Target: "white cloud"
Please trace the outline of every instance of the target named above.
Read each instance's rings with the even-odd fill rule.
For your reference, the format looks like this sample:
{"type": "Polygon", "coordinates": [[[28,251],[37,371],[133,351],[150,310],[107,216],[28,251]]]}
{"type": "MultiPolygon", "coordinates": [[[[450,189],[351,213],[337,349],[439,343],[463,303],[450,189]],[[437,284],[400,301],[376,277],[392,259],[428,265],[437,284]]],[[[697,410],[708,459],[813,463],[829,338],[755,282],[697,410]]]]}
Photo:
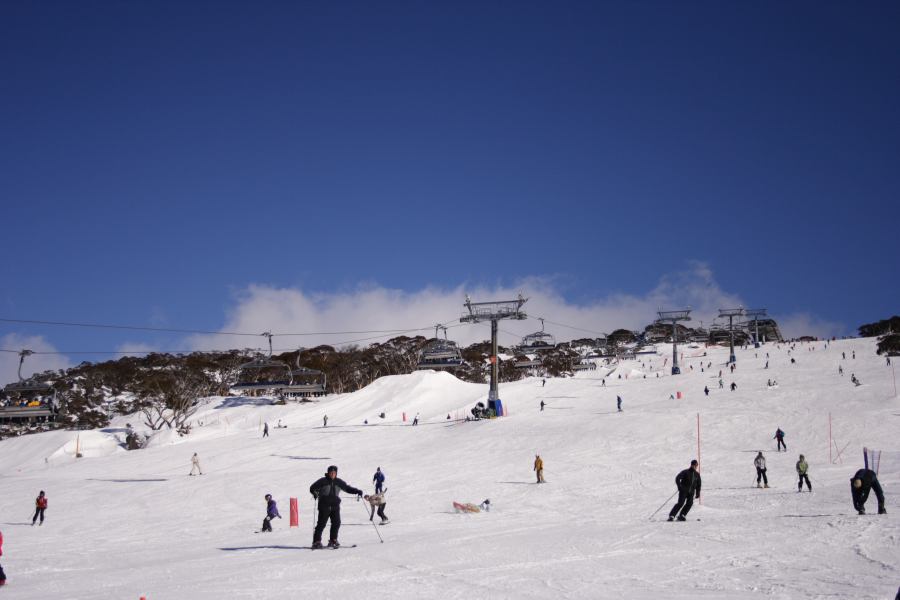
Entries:
{"type": "Polygon", "coordinates": [[[799,337],[807,335],[822,338],[828,338],[834,335],[838,335],[847,330],[846,324],[825,320],[805,312],[789,314],[777,320],[783,337],[787,339],[799,337]]]}
{"type": "MultiPolygon", "coordinates": [[[[56,348],[40,336],[21,336],[12,332],[0,338],[0,347],[7,349],[29,349],[37,353],[26,357],[22,367],[22,376],[26,378],[35,373],[50,370],[64,369],[72,366],[67,357],[57,354],[38,354],[42,352],[57,352],[56,348]]],[[[0,352],[0,386],[18,381],[19,354],[10,352],[0,352]]]]}
{"type": "MultiPolygon", "coordinates": [[[[686,269],[663,276],[655,287],[642,295],[613,293],[592,302],[576,304],[562,297],[552,277],[528,277],[509,285],[461,285],[451,288],[429,287],[412,293],[368,284],[347,292],[310,294],[298,289],[251,285],[237,295],[234,307],[228,313],[222,331],[291,333],[296,332],[317,332],[313,335],[298,337],[276,337],[273,343],[276,351],[322,344],[339,345],[356,340],[362,345],[387,339],[400,333],[382,335],[362,332],[374,330],[403,330],[422,328],[407,335],[433,336],[433,324],[440,322],[454,326],[448,333],[450,338],[464,345],[489,339],[489,325],[459,325],[459,318],[465,311],[463,304],[467,292],[474,302],[513,299],[521,292],[530,299],[523,309],[531,318],[545,317],[547,331],[555,335],[558,341],[592,336],[594,332],[609,332],[616,328],[640,329],[656,318],[656,310],[692,307],[693,326],[708,326],[720,309],[747,305],[738,295],[722,290],[706,263],[690,262],[686,269]],[[334,331],[359,332],[328,336],[334,331]]],[[[188,340],[189,347],[200,349],[222,349],[238,347],[266,348],[266,338],[200,335],[188,340]]],[[[531,319],[527,321],[505,321],[501,323],[501,344],[516,343],[521,336],[540,329],[540,323],[531,319]]],[[[817,325],[827,328],[830,324],[818,320],[817,325]]]]}

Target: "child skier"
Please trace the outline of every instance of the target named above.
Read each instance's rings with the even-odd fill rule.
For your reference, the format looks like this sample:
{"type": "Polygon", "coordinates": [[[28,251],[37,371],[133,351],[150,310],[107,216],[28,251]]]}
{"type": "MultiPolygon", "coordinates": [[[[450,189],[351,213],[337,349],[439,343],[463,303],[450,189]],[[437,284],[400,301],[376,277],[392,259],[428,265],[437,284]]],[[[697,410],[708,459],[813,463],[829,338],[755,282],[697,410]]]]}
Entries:
{"type": "Polygon", "coordinates": [[[267,514],[263,521],[262,532],[272,532],[271,520],[275,518],[282,518],[278,510],[277,505],[271,494],[266,494],[265,499],[267,502],[267,514]]]}
{"type": "Polygon", "coordinates": [[[766,460],[760,450],[754,461],[754,464],[756,468],[757,476],[757,487],[760,488],[764,486],[759,483],[763,480],[765,489],[769,487],[768,485],[766,471],[766,460]]]}
{"type": "Polygon", "coordinates": [[[48,500],[43,490],[41,490],[35,501],[36,510],[33,517],[32,526],[34,526],[39,517],[40,521],[39,525],[42,525],[44,521],[44,512],[48,505],[48,500]]]}
{"type": "Polygon", "coordinates": [[[796,464],[796,470],[799,476],[798,487],[798,493],[802,492],[803,482],[805,481],[809,492],[811,492],[811,484],[807,475],[808,469],[808,464],[805,460],[804,455],[801,454],[797,463],[796,464]]]}

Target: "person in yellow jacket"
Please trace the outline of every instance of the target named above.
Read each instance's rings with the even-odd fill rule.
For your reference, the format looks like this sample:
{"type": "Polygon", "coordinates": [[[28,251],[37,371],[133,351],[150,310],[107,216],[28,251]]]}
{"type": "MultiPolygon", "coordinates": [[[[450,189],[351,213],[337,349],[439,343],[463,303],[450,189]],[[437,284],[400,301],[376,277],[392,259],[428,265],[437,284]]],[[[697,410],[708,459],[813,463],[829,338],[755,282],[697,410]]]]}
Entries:
{"type": "Polygon", "coordinates": [[[796,470],[799,476],[798,487],[798,492],[802,492],[803,482],[805,481],[809,492],[811,492],[811,485],[808,476],[808,464],[805,459],[804,455],[801,454],[797,463],[796,464],[796,470]]]}
{"type": "Polygon", "coordinates": [[[534,470],[536,473],[537,481],[535,482],[539,484],[545,482],[543,475],[543,462],[541,456],[536,454],[534,464],[534,470]]]}

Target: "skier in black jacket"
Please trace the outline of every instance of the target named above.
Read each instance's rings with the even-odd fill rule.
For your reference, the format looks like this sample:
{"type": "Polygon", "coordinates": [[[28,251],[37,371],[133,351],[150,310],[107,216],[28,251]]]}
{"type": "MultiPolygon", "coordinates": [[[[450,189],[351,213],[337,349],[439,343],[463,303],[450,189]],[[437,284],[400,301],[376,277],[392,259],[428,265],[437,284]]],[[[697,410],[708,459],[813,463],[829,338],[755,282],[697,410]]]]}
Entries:
{"type": "Polygon", "coordinates": [[[689,468],[682,471],[676,476],[675,480],[678,490],[679,497],[677,503],[672,507],[668,520],[673,521],[678,513],[677,521],[686,521],[686,514],[690,511],[695,497],[699,499],[701,488],[701,478],[698,470],[698,460],[692,460],[689,468]]]}
{"type": "Polygon", "coordinates": [[[878,514],[886,514],[885,503],[883,492],[875,472],[869,469],[859,469],[851,480],[851,492],[854,507],[860,515],[866,514],[864,506],[869,494],[870,490],[874,490],[878,504],[878,514]]]}
{"type": "Polygon", "coordinates": [[[331,520],[329,547],[334,548],[339,548],[338,535],[341,522],[340,515],[340,507],[341,499],[339,495],[339,490],[362,497],[363,492],[347,484],[341,479],[337,478],[338,467],[333,465],[328,467],[326,475],[315,482],[310,486],[310,492],[318,503],[318,518],[314,533],[312,548],[316,549],[324,547],[321,542],[323,532],[327,521],[331,520]]]}

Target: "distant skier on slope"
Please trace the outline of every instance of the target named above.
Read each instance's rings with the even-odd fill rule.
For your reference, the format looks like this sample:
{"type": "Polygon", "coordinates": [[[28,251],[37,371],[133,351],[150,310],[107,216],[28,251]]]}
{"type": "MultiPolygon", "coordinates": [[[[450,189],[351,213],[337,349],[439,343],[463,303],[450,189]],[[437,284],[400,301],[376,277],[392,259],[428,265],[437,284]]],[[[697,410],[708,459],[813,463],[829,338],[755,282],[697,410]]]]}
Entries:
{"type": "Polygon", "coordinates": [[[535,471],[537,480],[536,483],[540,484],[545,482],[543,475],[543,461],[540,455],[535,454],[535,457],[533,470],[535,471]]]}
{"type": "MultiPolygon", "coordinates": [[[[6,581],[6,576],[2,568],[2,565],[0,565],[0,586],[5,585],[6,581]]],[[[3,539],[2,532],[0,532],[0,556],[2,556],[2,551],[3,539]]]]}
{"type": "Polygon", "coordinates": [[[617,408],[618,412],[622,412],[622,400],[621,396],[617,396],[617,408]]]}
{"type": "Polygon", "coordinates": [[[540,411],[544,411],[545,404],[544,400],[541,400],[540,405],[540,411]]]}
{"type": "Polygon", "coordinates": [[[761,480],[765,484],[764,488],[768,488],[766,461],[761,450],[758,454],[754,460],[754,464],[756,468],[757,476],[757,487],[762,488],[761,480]]]}
{"type": "Polygon", "coordinates": [[[704,392],[707,397],[709,394],[709,390],[708,386],[705,386],[704,388],[704,392]]]}
{"type": "Polygon", "coordinates": [[[32,522],[33,527],[39,518],[40,520],[39,525],[42,525],[44,521],[44,513],[48,505],[48,500],[43,490],[41,490],[35,500],[35,507],[36,507],[32,522]]]}
{"type": "Polygon", "coordinates": [[[777,451],[781,451],[782,447],[786,453],[786,445],[784,442],[785,432],[778,427],[773,438],[777,440],[777,451]]]}
{"type": "Polygon", "coordinates": [[[271,520],[275,518],[282,518],[278,510],[277,505],[271,494],[266,494],[265,499],[267,503],[267,514],[263,521],[262,532],[272,532],[271,520]]]}
{"type": "Polygon", "coordinates": [[[872,469],[859,469],[851,480],[851,493],[854,507],[860,515],[865,514],[865,506],[870,490],[874,490],[878,504],[878,514],[886,514],[885,501],[883,491],[877,478],[877,474],[872,469]]]}
{"type": "Polygon", "coordinates": [[[801,454],[797,463],[796,464],[796,469],[799,478],[798,485],[798,493],[802,492],[803,482],[805,481],[809,492],[811,492],[811,484],[808,475],[808,464],[805,459],[804,455],[801,454]]]}
{"type": "Polygon", "coordinates": [[[699,500],[701,489],[701,478],[698,470],[699,464],[696,459],[691,461],[689,468],[679,472],[675,479],[679,495],[678,500],[671,510],[667,521],[673,521],[677,516],[677,521],[685,521],[686,517],[692,506],[695,497],[699,500]]]}
{"type": "Polygon", "coordinates": [[[376,494],[382,493],[383,488],[383,484],[385,480],[385,475],[378,466],[373,476],[373,482],[375,485],[375,490],[376,494]]]}
{"type": "Polygon", "coordinates": [[[314,532],[312,548],[319,549],[323,547],[321,540],[326,523],[331,520],[329,547],[334,548],[339,548],[338,535],[341,523],[340,512],[340,490],[362,497],[363,492],[349,485],[341,479],[337,478],[338,467],[334,465],[329,466],[325,475],[310,486],[310,492],[317,501],[318,507],[318,517],[314,532]]]}
{"type": "Polygon", "coordinates": [[[192,476],[196,473],[194,473],[195,469],[201,476],[203,474],[200,466],[198,454],[195,452],[191,459],[192,466],[189,475],[192,476]]]}
{"type": "Polygon", "coordinates": [[[854,375],[856,374],[851,374],[851,376],[850,381],[856,386],[860,386],[861,384],[860,380],[854,375]]]}

